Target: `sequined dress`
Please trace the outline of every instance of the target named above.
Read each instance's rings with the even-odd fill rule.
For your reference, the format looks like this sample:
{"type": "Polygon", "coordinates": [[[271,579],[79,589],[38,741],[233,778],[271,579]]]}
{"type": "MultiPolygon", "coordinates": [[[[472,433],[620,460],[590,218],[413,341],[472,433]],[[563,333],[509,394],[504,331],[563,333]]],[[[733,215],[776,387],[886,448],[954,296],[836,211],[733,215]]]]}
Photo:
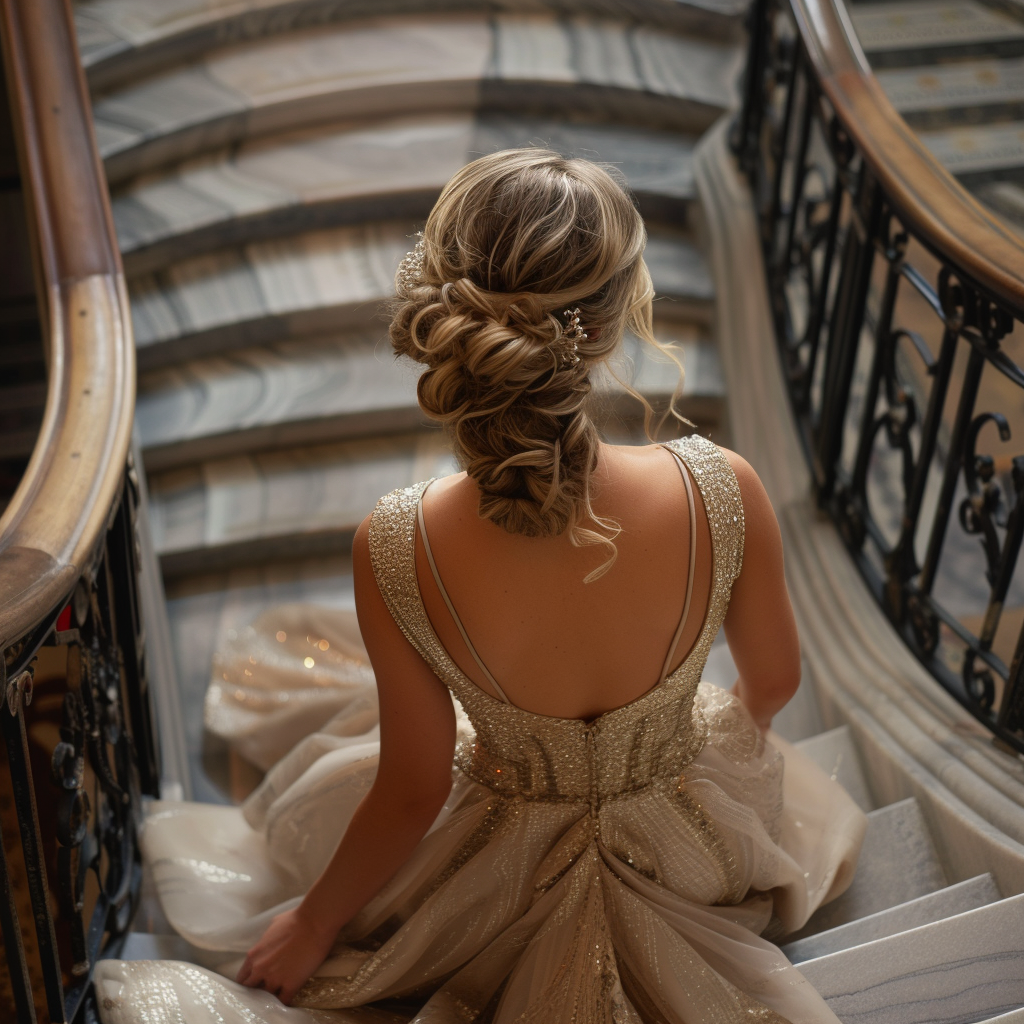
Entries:
{"type": "Polygon", "coordinates": [[[263,783],[240,809],[187,803],[158,803],[144,830],[144,847],[167,920],[197,948],[193,961],[105,961],[97,968],[97,997],[103,1024],[368,1024],[374,1022],[533,1024],[838,1024],[825,1003],[763,933],[791,932],[850,883],[865,826],[864,816],[841,788],[777,736],[765,742],[739,701],[700,678],[743,560],[743,510],[736,478],[714,444],[693,436],[670,444],[698,486],[711,532],[713,563],[711,597],[697,641],[683,663],[643,696],[589,722],[536,715],[489,696],[463,674],[438,639],[424,609],[416,578],[415,540],[422,483],[381,498],[371,522],[370,549],[377,584],[402,632],[454,695],[460,723],[451,795],[433,827],[401,870],[342,931],[333,953],[288,1009],[267,993],[228,981],[273,915],[295,905],[325,865],[376,773],[377,709],[373,680],[352,615],[299,605],[266,614],[221,654],[207,698],[207,727],[229,738],[244,756],[269,769],[263,783]],[[312,674],[302,667],[310,636],[329,651],[312,674]]]}

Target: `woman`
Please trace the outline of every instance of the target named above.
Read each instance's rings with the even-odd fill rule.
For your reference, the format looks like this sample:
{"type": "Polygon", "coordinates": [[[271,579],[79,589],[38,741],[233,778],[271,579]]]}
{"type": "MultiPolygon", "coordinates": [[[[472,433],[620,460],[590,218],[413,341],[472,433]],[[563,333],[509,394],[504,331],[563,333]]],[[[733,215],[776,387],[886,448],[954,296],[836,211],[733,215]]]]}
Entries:
{"type": "Polygon", "coordinates": [[[163,804],[146,826],[145,846],[168,919],[237,982],[189,965],[156,962],[100,965],[99,983],[104,1024],[150,1021],[229,1022],[414,1020],[426,1022],[835,1022],[824,1003],[761,932],[792,930],[849,883],[866,822],[847,795],[789,747],[763,736],[799,683],[800,661],[777,524],[763,488],[746,462],[701,438],[636,448],[602,444],[587,412],[591,371],[613,353],[627,328],[654,345],[643,222],[623,188],[597,165],[538,150],[514,150],[478,159],[452,178],[399,272],[391,336],[395,350],[425,365],[417,390],[423,411],[446,426],[463,473],[386,495],[355,534],[353,556],[359,637],[345,618],[292,607],[265,616],[218,668],[227,684],[212,687],[207,720],[254,760],[314,729],[274,769],[242,810],[163,804]],[[722,623],[740,676],[731,694],[699,681],[712,642],[722,623]],[[309,688],[296,661],[310,642],[333,658],[329,687],[309,688]],[[222,963],[230,951],[247,952],[241,965],[222,963]]]}

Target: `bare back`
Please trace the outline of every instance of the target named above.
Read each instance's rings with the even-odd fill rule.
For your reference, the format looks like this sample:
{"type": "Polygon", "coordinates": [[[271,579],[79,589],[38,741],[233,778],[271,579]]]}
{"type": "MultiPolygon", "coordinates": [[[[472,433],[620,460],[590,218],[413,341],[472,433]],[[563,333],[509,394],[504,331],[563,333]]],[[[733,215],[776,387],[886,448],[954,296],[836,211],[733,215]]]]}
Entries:
{"type": "MultiPolygon", "coordinates": [[[[583,578],[608,555],[602,546],[575,548],[566,536],[533,538],[510,534],[477,515],[479,491],[465,473],[435,482],[423,497],[423,517],[433,558],[449,597],[482,661],[512,703],[531,712],[556,717],[589,719],[636,699],[658,683],[683,610],[690,564],[690,516],[685,485],[676,458],[662,447],[603,447],[591,484],[595,513],[615,520],[622,528],[617,538],[618,558],[610,573],[587,585],[583,578]]],[[[464,673],[491,696],[499,696],[471,654],[435,582],[421,535],[417,535],[417,575],[426,611],[439,638],[464,673]]],[[[667,667],[674,670],[693,646],[705,617],[711,588],[712,557],[711,538],[699,489],[693,486],[696,539],[691,603],[667,667]]]]}

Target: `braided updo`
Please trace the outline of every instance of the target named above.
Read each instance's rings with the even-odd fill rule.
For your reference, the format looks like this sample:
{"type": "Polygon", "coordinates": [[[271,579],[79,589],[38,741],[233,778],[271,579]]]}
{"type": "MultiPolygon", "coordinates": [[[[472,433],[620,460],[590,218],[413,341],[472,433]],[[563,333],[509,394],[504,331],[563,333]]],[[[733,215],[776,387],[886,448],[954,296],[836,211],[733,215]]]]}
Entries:
{"type": "Polygon", "coordinates": [[[429,216],[415,259],[400,270],[390,332],[394,350],[428,367],[418,381],[418,400],[425,413],[448,429],[456,459],[481,489],[479,515],[514,533],[537,537],[568,532],[574,545],[601,543],[611,548],[611,558],[587,579],[601,575],[614,561],[616,525],[593,515],[588,483],[597,460],[598,434],[584,407],[591,389],[590,370],[614,352],[626,328],[651,343],[651,281],[642,255],[647,239],[642,219],[625,190],[608,171],[591,162],[537,149],[502,151],[471,162],[450,180],[429,216]],[[578,338],[575,361],[563,311],[577,308],[586,339],[578,338]]]}

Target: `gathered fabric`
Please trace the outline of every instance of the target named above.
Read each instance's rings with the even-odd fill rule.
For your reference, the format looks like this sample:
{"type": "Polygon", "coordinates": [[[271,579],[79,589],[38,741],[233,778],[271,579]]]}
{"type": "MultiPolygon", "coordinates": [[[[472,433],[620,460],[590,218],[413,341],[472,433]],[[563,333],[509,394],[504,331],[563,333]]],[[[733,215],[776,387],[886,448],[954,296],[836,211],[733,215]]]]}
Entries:
{"type": "Polygon", "coordinates": [[[331,955],[290,1006],[228,980],[274,915],[296,905],[326,865],[375,775],[379,745],[376,691],[354,614],[296,604],[272,609],[240,634],[219,654],[206,700],[206,725],[267,774],[241,808],[159,802],[147,819],[142,844],[166,917],[197,950],[196,963],[103,961],[96,969],[98,1001],[103,1024],[306,1024],[393,1021],[421,1024],[662,1024],[838,1024],[822,999],[763,933],[782,934],[799,929],[818,906],[843,892],[852,878],[867,819],[840,786],[778,736],[763,737],[737,699],[700,678],[742,563],[743,521],[738,485],[726,459],[712,443],[696,436],[670,444],[701,492],[713,541],[712,595],[697,641],[683,663],[643,696],[589,722],[537,715],[486,694],[458,668],[431,627],[416,581],[415,540],[423,483],[391,493],[379,502],[370,527],[371,560],[381,594],[406,637],[453,694],[459,731],[450,798],[408,862],[341,931],[331,955]],[[304,666],[311,636],[320,644],[313,668],[304,666]]]}

